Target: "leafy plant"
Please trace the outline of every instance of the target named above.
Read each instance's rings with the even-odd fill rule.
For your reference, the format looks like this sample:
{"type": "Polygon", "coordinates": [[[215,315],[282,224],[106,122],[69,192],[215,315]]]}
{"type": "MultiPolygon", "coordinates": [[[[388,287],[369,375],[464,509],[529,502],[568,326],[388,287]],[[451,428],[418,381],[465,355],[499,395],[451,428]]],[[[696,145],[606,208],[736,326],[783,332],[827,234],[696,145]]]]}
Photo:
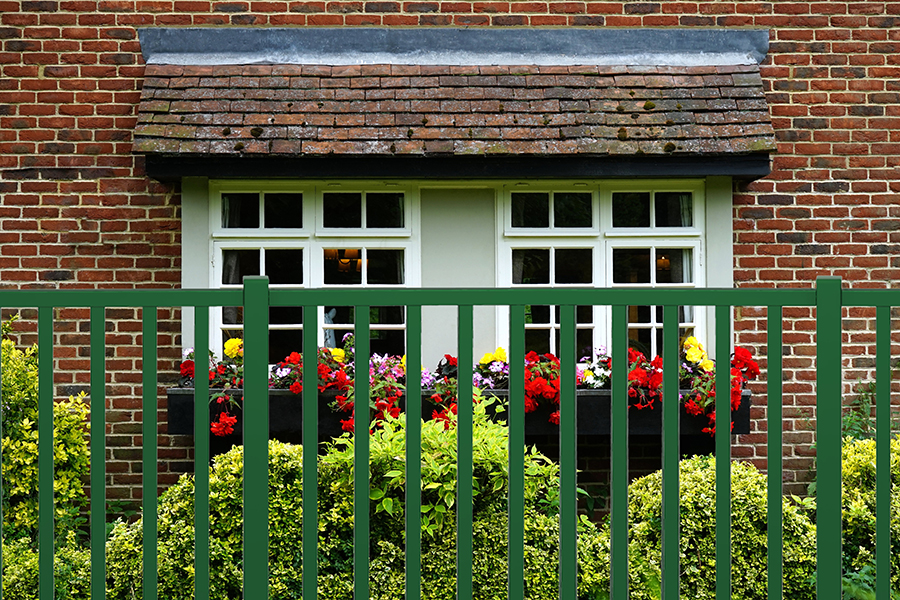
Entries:
{"type": "MultiPolygon", "coordinates": [[[[3,520],[3,539],[19,539],[23,536],[36,541],[38,518],[38,370],[37,348],[17,349],[11,339],[5,338],[0,343],[2,347],[2,432],[3,520]]],[[[89,454],[85,435],[87,428],[85,420],[88,410],[83,395],[54,403],[54,494],[56,531],[76,530],[84,521],[80,514],[86,502],[82,481],[89,471],[89,454]]],[[[3,333],[9,330],[5,323],[3,333]]]]}

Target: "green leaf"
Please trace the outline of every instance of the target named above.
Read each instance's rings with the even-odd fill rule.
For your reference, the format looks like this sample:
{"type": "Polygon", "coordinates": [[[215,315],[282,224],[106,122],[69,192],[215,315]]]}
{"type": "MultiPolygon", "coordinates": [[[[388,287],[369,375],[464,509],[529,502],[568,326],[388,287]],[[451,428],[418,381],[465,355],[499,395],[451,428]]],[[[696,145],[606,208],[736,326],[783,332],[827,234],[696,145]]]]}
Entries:
{"type": "Polygon", "coordinates": [[[371,500],[378,500],[385,496],[385,490],[378,488],[372,488],[370,492],[369,496],[371,500]]]}
{"type": "Polygon", "coordinates": [[[382,500],[381,505],[385,511],[389,514],[393,515],[394,505],[393,500],[389,497],[387,497],[382,500]]]}
{"type": "Polygon", "coordinates": [[[404,475],[404,472],[399,470],[393,470],[386,473],[385,473],[384,477],[387,478],[392,478],[399,477],[404,475]]]}

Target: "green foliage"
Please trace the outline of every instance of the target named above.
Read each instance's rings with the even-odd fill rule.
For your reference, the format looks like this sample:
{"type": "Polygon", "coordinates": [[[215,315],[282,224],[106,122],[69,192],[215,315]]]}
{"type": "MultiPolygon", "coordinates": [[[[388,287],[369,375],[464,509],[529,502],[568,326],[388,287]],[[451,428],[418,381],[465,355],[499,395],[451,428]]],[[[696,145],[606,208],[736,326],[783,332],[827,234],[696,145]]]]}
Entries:
{"type": "MultiPolygon", "coordinates": [[[[389,419],[370,436],[371,476],[370,586],[372,598],[401,600],[404,593],[405,426],[403,419],[389,419]]],[[[456,429],[445,430],[440,422],[423,423],[422,446],[422,597],[431,600],[455,599],[455,517],[456,429]]],[[[490,422],[481,407],[474,418],[474,565],[476,598],[492,599],[506,594],[506,562],[507,428],[490,422]]],[[[353,534],[352,437],[347,435],[333,443],[319,460],[318,489],[319,530],[318,583],[320,596],[337,599],[352,598],[353,534]]],[[[302,448],[273,441],[270,445],[269,506],[270,598],[300,598],[302,532],[302,448]]],[[[210,474],[210,539],[211,599],[240,598],[242,547],[241,512],[242,448],[237,447],[216,459],[210,474]]],[[[558,516],[553,508],[553,490],[558,484],[558,466],[538,454],[530,451],[526,458],[526,585],[530,598],[556,598],[558,591],[558,516]]],[[[193,597],[193,478],[185,476],[159,499],[159,596],[174,600],[193,597]]],[[[141,522],[116,524],[107,547],[109,599],[141,598],[141,522]]],[[[582,521],[579,533],[581,572],[578,597],[603,598],[608,584],[608,542],[592,524],[582,521]]]]}
{"type": "MultiPolygon", "coordinates": [[[[874,593],[875,571],[875,556],[876,444],[874,439],[846,439],[842,447],[842,514],[844,587],[848,597],[864,600],[874,593]]],[[[891,535],[891,586],[892,594],[900,595],[900,489],[895,482],[900,481],[900,439],[891,439],[890,466],[892,484],[890,497],[891,517],[890,525],[891,535]]]]}
{"type": "MultiPolygon", "coordinates": [[[[10,542],[4,541],[2,546],[4,571],[2,580],[3,598],[7,600],[38,600],[38,553],[27,536],[10,542]]],[[[74,532],[70,532],[66,538],[58,541],[54,564],[56,600],[86,600],[90,595],[90,552],[78,544],[74,532]]]]}
{"type": "MultiPolygon", "coordinates": [[[[23,350],[17,349],[10,339],[2,339],[2,384],[3,412],[2,417],[3,533],[4,539],[17,539],[24,536],[34,539],[37,531],[38,513],[38,368],[36,347],[23,350]]],[[[85,434],[87,425],[85,419],[88,409],[82,396],[58,402],[54,405],[54,460],[55,470],[54,493],[57,531],[68,531],[80,523],[79,513],[86,503],[82,480],[89,472],[89,455],[85,434]]]]}
{"type": "MultiPolygon", "coordinates": [[[[715,599],[715,462],[713,457],[695,457],[680,462],[681,509],[680,554],[682,597],[696,599],[715,599]]],[[[732,599],[765,600],[767,591],[766,549],[767,545],[767,503],[766,478],[749,464],[731,462],[732,599]]],[[[631,592],[631,600],[642,600],[659,597],[659,583],[661,576],[661,471],[634,481],[629,490],[630,543],[629,547],[631,592]]],[[[783,539],[784,597],[795,599],[812,599],[816,596],[810,580],[815,568],[815,527],[799,509],[786,502],[783,508],[783,539]]]]}

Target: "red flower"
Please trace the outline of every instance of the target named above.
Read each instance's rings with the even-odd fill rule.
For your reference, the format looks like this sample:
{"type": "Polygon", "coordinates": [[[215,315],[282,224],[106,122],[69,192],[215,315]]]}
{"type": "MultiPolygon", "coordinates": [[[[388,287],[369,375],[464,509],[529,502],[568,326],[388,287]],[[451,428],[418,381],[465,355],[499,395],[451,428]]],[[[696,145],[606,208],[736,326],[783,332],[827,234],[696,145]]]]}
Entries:
{"type": "Polygon", "coordinates": [[[354,426],[353,419],[352,417],[349,419],[340,421],[342,430],[343,431],[352,433],[354,430],[354,426]]]}
{"type": "Polygon", "coordinates": [[[560,411],[558,410],[550,414],[548,421],[552,423],[558,425],[560,424],[560,411]]]}
{"type": "Polygon", "coordinates": [[[458,362],[457,358],[452,356],[448,354],[445,354],[444,357],[447,361],[450,366],[458,366],[458,362]]]}
{"type": "Polygon", "coordinates": [[[233,426],[237,423],[237,418],[224,412],[219,415],[219,419],[217,422],[213,422],[210,429],[213,434],[217,436],[224,436],[232,434],[234,431],[233,426]]]}
{"type": "Polygon", "coordinates": [[[698,415],[702,414],[703,410],[695,401],[693,397],[689,397],[685,404],[685,409],[688,414],[693,415],[698,415]]]}
{"type": "Polygon", "coordinates": [[[298,365],[301,364],[301,356],[298,352],[293,352],[287,356],[284,361],[286,363],[294,364],[298,365]]]}
{"type": "Polygon", "coordinates": [[[298,395],[302,393],[302,383],[298,381],[294,381],[290,386],[290,391],[295,394],[298,395]]]}
{"type": "Polygon", "coordinates": [[[180,372],[182,377],[189,377],[193,378],[195,373],[195,365],[193,360],[186,360],[181,363],[180,368],[180,372]]]}
{"type": "Polygon", "coordinates": [[[213,381],[213,380],[215,377],[215,371],[211,370],[209,372],[209,381],[213,381]]]}

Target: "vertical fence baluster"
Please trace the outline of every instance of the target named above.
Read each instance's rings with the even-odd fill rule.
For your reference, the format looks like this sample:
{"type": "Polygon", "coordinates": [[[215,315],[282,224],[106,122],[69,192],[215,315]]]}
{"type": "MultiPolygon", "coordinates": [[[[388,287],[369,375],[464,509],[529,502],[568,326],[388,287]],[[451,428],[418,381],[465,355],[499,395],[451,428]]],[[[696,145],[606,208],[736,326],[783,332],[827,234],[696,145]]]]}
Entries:
{"type": "Polygon", "coordinates": [[[195,466],[194,483],[195,562],[194,593],[195,600],[209,600],[209,467],[210,457],[209,380],[206,375],[209,367],[208,355],[209,337],[209,306],[196,306],[195,311],[194,354],[195,373],[194,382],[194,462],[195,466]]]}
{"type": "Polygon", "coordinates": [[[715,416],[716,509],[716,600],[730,600],[731,592],[731,432],[730,390],[731,386],[730,365],[731,333],[731,307],[719,305],[715,307],[716,357],[715,386],[716,391],[715,416]]]}
{"type": "Polygon", "coordinates": [[[783,414],[782,383],[783,376],[782,317],[783,311],[781,306],[768,306],[767,311],[767,365],[766,369],[767,391],[767,517],[767,546],[768,600],[781,600],[783,593],[783,571],[782,488],[783,450],[782,446],[783,414]]]}
{"type": "Polygon", "coordinates": [[[95,306],[90,309],[90,456],[90,528],[91,550],[91,600],[105,600],[105,543],[106,539],[105,486],[105,307],[95,306]]]}
{"type": "Polygon", "coordinates": [[[681,406],[678,385],[679,331],[677,306],[665,306],[663,310],[663,331],[664,335],[663,352],[663,395],[662,410],[663,414],[662,441],[662,557],[662,596],[664,600],[679,600],[679,566],[680,562],[679,533],[679,504],[680,500],[679,487],[679,430],[681,406]]]}
{"type": "Polygon", "coordinates": [[[269,424],[268,389],[268,340],[269,298],[268,277],[244,277],[244,398],[243,402],[244,438],[244,598],[248,600],[264,599],[268,597],[268,446],[269,424]]]}
{"type": "Polygon", "coordinates": [[[611,531],[611,600],[626,600],[628,596],[628,414],[627,378],[628,370],[627,350],[628,346],[627,317],[627,306],[618,305],[612,307],[611,441],[610,507],[611,511],[610,525],[611,531]]]}
{"type": "Polygon", "coordinates": [[[891,416],[890,396],[891,388],[891,326],[889,306],[879,306],[876,310],[876,588],[877,600],[889,600],[891,595],[890,584],[890,574],[891,532],[890,528],[891,480],[890,466],[891,416]]]}
{"type": "Polygon", "coordinates": [[[153,306],[144,306],[142,310],[143,317],[142,332],[143,341],[142,356],[142,442],[143,446],[142,459],[143,532],[143,599],[157,599],[157,477],[158,473],[157,440],[157,308],[153,306]]]}
{"type": "Polygon", "coordinates": [[[509,490],[508,503],[509,523],[508,546],[508,600],[524,600],[524,422],[525,418],[524,405],[524,363],[523,359],[525,344],[525,305],[510,306],[509,375],[509,397],[508,401],[509,419],[508,457],[509,463],[509,490]]]}
{"type": "Polygon", "coordinates": [[[53,307],[41,306],[38,310],[38,368],[39,372],[38,447],[39,556],[39,596],[41,600],[52,600],[54,595],[54,504],[53,493],[54,479],[53,412],[54,408],[53,389],[53,307]]]}
{"type": "Polygon", "coordinates": [[[407,321],[406,354],[407,358],[406,369],[406,540],[405,569],[406,600],[419,600],[421,596],[420,578],[421,572],[421,441],[422,408],[421,375],[422,353],[421,349],[422,309],[421,305],[407,306],[406,315],[407,321]]]}
{"type": "Polygon", "coordinates": [[[302,551],[302,586],[303,598],[315,599],[317,595],[317,577],[318,573],[317,548],[318,527],[317,492],[318,476],[317,467],[318,429],[318,409],[317,306],[303,305],[302,310],[303,329],[302,342],[302,377],[303,387],[302,391],[303,455],[302,508],[303,512],[302,551]]]}
{"type": "Polygon", "coordinates": [[[577,597],[577,577],[578,571],[577,548],[577,417],[575,374],[576,365],[575,330],[575,305],[560,305],[560,429],[559,436],[560,458],[560,573],[559,599],[570,599],[577,597]]]}
{"type": "Polygon", "coordinates": [[[472,587],[473,567],[472,561],[473,531],[473,384],[471,373],[473,362],[473,305],[460,305],[458,309],[458,405],[457,444],[458,449],[457,494],[457,591],[459,600],[467,600],[472,597],[472,587]]]}
{"type": "Polygon", "coordinates": [[[837,277],[818,277],[816,287],[816,389],[817,401],[816,414],[817,508],[816,513],[817,535],[817,600],[841,599],[841,559],[842,551],[841,528],[841,433],[842,402],[841,375],[842,336],[841,317],[841,280],[837,277]]]}
{"type": "Polygon", "coordinates": [[[366,306],[356,306],[355,311],[356,376],[355,381],[354,434],[354,600],[369,600],[369,528],[370,516],[369,483],[370,476],[369,465],[370,387],[369,369],[370,359],[370,308],[366,306]]]}

